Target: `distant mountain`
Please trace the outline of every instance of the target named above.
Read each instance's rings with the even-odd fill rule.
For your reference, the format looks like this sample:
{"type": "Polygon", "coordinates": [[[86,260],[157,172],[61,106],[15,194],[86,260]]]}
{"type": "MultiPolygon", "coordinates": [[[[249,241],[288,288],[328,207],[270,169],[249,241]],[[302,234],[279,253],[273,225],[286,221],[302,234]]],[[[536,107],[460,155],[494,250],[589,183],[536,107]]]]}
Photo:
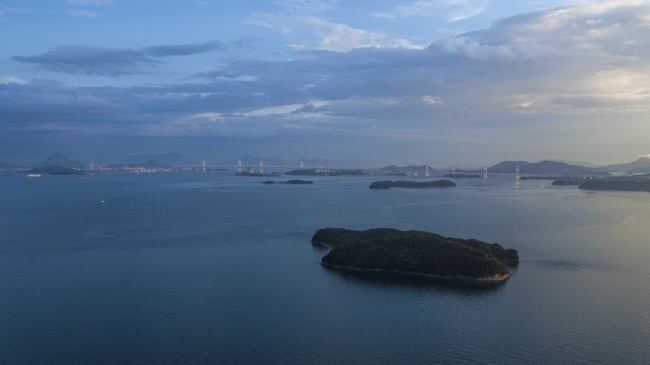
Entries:
{"type": "MultiPolygon", "coordinates": [[[[547,161],[561,162],[564,163],[571,165],[577,165],[592,168],[598,168],[601,166],[592,163],[581,161],[576,161],[557,159],[552,159],[547,161]]],[[[540,160],[539,162],[546,161],[544,160],[540,160]]]]}
{"type": "Polygon", "coordinates": [[[626,170],[624,171],[628,173],[645,174],[650,173],[650,167],[638,167],[640,168],[635,168],[626,170]]]}
{"type": "Polygon", "coordinates": [[[78,161],[73,161],[59,153],[55,153],[43,161],[30,167],[36,168],[38,167],[57,166],[68,168],[79,169],[83,169],[87,167],[87,165],[82,163],[78,161]]]}
{"type": "Polygon", "coordinates": [[[121,160],[120,164],[129,165],[136,165],[140,166],[145,161],[154,161],[167,166],[180,166],[199,165],[203,162],[175,153],[166,153],[162,154],[145,154],[135,155],[129,156],[121,160]]]}
{"type": "Polygon", "coordinates": [[[548,174],[571,175],[611,175],[600,168],[591,168],[579,165],[572,165],[565,163],[545,160],[537,163],[532,163],[525,161],[503,161],[489,168],[488,171],[492,173],[516,173],[516,166],[519,165],[521,175],[522,174],[548,174]]]}
{"type": "Polygon", "coordinates": [[[601,167],[604,171],[615,171],[636,172],[641,172],[640,168],[641,169],[646,169],[650,168],[650,158],[642,157],[635,161],[628,163],[618,164],[614,164],[601,167]],[[637,171],[631,171],[635,169],[637,171]]]}
{"type": "Polygon", "coordinates": [[[9,169],[18,168],[19,166],[6,162],[0,161],[0,169],[9,169]]]}

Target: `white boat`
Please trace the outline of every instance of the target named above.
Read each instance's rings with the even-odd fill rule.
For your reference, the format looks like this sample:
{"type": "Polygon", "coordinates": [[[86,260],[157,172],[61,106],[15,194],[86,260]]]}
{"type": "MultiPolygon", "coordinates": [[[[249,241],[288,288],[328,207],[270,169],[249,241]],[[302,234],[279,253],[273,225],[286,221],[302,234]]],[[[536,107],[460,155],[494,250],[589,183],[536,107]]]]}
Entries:
{"type": "Polygon", "coordinates": [[[28,174],[25,176],[33,178],[34,177],[41,177],[41,175],[39,174],[28,174]]]}

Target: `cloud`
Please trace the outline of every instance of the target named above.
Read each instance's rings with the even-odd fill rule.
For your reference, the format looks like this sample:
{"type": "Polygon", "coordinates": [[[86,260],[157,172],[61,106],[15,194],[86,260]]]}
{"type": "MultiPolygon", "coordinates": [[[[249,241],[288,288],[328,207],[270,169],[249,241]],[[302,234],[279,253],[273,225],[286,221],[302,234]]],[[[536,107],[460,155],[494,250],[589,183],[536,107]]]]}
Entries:
{"type": "Polygon", "coordinates": [[[87,17],[94,18],[98,16],[97,12],[80,9],[75,9],[71,10],[68,10],[67,13],[68,15],[78,17],[87,17]]]}
{"type": "Polygon", "coordinates": [[[211,41],[200,44],[165,45],[149,47],[143,48],[143,51],[149,55],[154,57],[175,56],[184,56],[217,51],[222,50],[225,48],[223,44],[216,40],[211,41]]]}
{"type": "Polygon", "coordinates": [[[349,26],[345,24],[331,22],[315,17],[291,16],[268,14],[258,14],[253,18],[246,21],[250,24],[260,25],[277,29],[291,39],[290,46],[298,50],[321,50],[337,52],[347,52],[353,49],[362,48],[396,47],[413,48],[425,48],[414,44],[406,39],[391,37],[381,32],[370,31],[349,26]],[[303,35],[307,33],[307,38],[303,35]]]}
{"type": "Polygon", "coordinates": [[[28,63],[37,64],[49,70],[74,74],[98,75],[103,76],[115,76],[135,74],[140,74],[145,72],[145,68],[154,66],[161,62],[149,57],[142,51],[130,49],[120,49],[82,46],[62,46],[51,49],[43,54],[31,56],[13,56],[12,60],[24,63],[28,63]]]}
{"type": "Polygon", "coordinates": [[[28,82],[27,81],[11,76],[0,76],[0,83],[8,84],[10,83],[25,84],[28,82]]]}
{"type": "Polygon", "coordinates": [[[0,9],[0,20],[2,20],[6,19],[6,15],[11,14],[28,14],[32,12],[32,10],[31,9],[23,8],[19,8],[3,7],[1,8],[0,9]]]}
{"type": "Polygon", "coordinates": [[[442,99],[438,97],[434,96],[426,95],[421,98],[423,102],[434,105],[437,104],[442,104],[442,99]]]}
{"type": "Polygon", "coordinates": [[[400,6],[389,12],[381,12],[371,14],[377,18],[385,18],[390,19],[417,16],[424,16],[428,17],[435,16],[443,16],[450,22],[454,22],[472,17],[484,12],[489,4],[489,0],[433,0],[431,1],[417,1],[407,6],[400,6]]]}
{"type": "MultiPolygon", "coordinates": [[[[200,80],[183,84],[133,87],[73,87],[42,81],[25,84],[0,83],[0,130],[55,130],[112,135],[201,136],[316,136],[325,133],[383,138],[429,138],[450,125],[476,129],[484,125],[499,134],[519,126],[537,137],[536,129],[590,131],[596,115],[614,127],[636,120],[647,121],[650,105],[650,57],[647,53],[650,27],[640,24],[643,19],[650,16],[650,5],[616,2],[600,8],[587,4],[538,11],[496,21],[490,28],[463,34],[460,38],[439,40],[422,50],[396,46],[389,37],[361,32],[311,17],[264,18],[291,36],[293,27],[305,26],[324,35],[312,39],[292,60],[233,59],[221,61],[214,69],[198,74],[200,80]],[[351,37],[324,43],[325,35],[337,32],[351,37]],[[601,31],[601,37],[589,37],[589,30],[601,31]],[[603,19],[588,27],[584,26],[589,19],[603,19]],[[627,47],[625,41],[636,41],[638,46],[627,47]]],[[[160,60],[144,50],[77,49],[56,49],[18,61],[99,74],[110,70],[144,72],[160,60]]]]}
{"type": "Polygon", "coordinates": [[[94,47],[75,45],[69,45],[53,48],[42,54],[31,56],[13,56],[12,60],[23,63],[37,64],[48,70],[67,73],[116,77],[126,75],[142,74],[151,72],[151,69],[161,63],[157,58],[168,56],[185,56],[217,51],[225,48],[221,42],[215,40],[200,44],[166,45],[146,47],[141,50],[94,47]]]}

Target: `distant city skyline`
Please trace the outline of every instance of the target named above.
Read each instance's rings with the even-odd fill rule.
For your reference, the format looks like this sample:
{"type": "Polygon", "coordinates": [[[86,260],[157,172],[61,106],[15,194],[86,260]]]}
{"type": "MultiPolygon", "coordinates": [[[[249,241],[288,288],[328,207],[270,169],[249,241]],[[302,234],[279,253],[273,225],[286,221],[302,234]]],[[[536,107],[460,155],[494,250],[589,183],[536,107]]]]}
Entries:
{"type": "Polygon", "coordinates": [[[650,2],[638,0],[581,1],[441,0],[415,1],[282,0],[278,1],[174,0],[156,1],[88,0],[24,1],[6,0],[0,11],[0,161],[24,164],[36,162],[56,152],[96,161],[123,158],[129,155],[175,152],[200,160],[221,161],[248,155],[296,160],[303,157],[332,159],[353,158],[377,161],[483,166],[506,160],[566,160],[603,165],[628,162],[649,154],[650,124],[650,2]]]}

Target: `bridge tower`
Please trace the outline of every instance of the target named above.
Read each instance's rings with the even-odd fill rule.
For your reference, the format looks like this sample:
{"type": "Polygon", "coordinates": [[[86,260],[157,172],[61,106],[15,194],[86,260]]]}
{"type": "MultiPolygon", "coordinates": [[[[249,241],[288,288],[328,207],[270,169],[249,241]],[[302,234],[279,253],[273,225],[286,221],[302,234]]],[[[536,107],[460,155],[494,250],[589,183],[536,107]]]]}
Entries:
{"type": "Polygon", "coordinates": [[[259,170],[260,174],[261,174],[265,173],[262,171],[264,171],[263,166],[263,161],[260,161],[260,166],[259,170]]]}
{"type": "Polygon", "coordinates": [[[455,175],[456,173],[456,169],[455,164],[452,164],[452,175],[455,175]]]}
{"type": "Polygon", "coordinates": [[[429,168],[428,163],[425,168],[425,176],[428,177],[429,177],[429,168]]]}
{"type": "Polygon", "coordinates": [[[484,165],[484,179],[487,179],[488,177],[488,172],[487,165],[484,165]]]}
{"type": "Polygon", "coordinates": [[[516,180],[520,180],[520,174],[519,165],[516,165],[516,180]]]}
{"type": "Polygon", "coordinates": [[[206,161],[203,161],[202,167],[202,171],[205,172],[207,171],[206,161]]]}
{"type": "Polygon", "coordinates": [[[238,162],[238,173],[241,173],[242,171],[242,164],[240,159],[238,162]]]}
{"type": "Polygon", "coordinates": [[[304,167],[304,163],[302,160],[300,163],[300,169],[302,170],[304,167]]]}

